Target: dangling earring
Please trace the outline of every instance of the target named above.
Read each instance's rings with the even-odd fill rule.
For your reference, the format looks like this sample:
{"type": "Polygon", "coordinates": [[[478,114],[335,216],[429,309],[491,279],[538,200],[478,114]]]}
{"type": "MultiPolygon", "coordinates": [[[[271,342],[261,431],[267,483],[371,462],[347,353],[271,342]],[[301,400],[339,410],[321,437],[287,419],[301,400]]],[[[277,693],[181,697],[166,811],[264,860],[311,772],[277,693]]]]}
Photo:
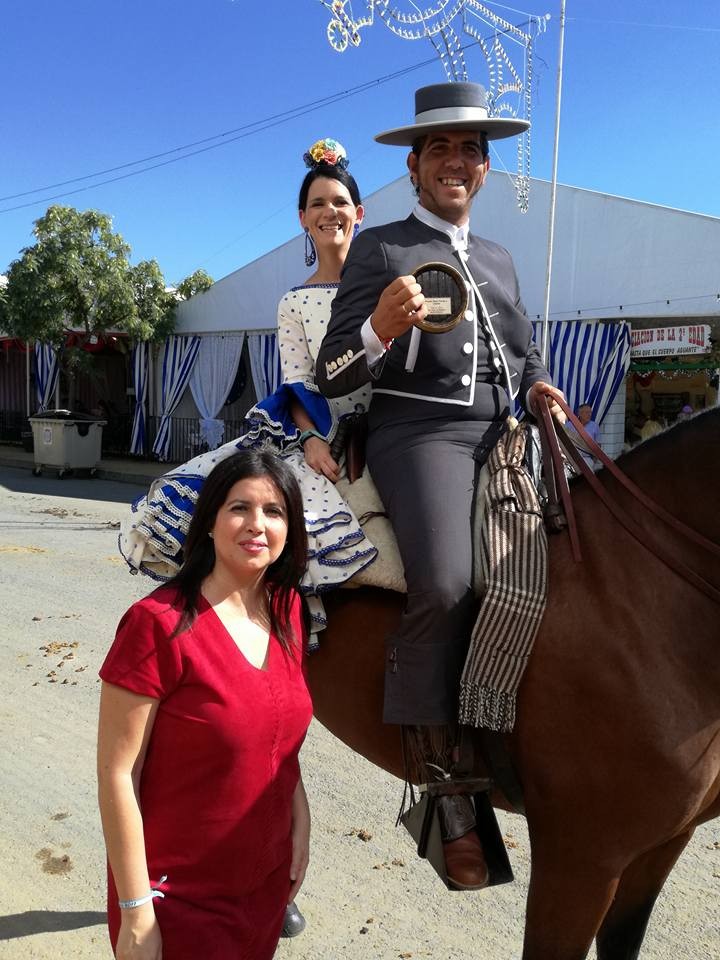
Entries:
{"type": "Polygon", "coordinates": [[[305,229],[305,264],[309,267],[315,263],[317,258],[315,247],[311,236],[307,227],[305,229]]]}
{"type": "Polygon", "coordinates": [[[353,229],[353,239],[358,235],[360,228],[359,222],[355,222],[353,229]]]}

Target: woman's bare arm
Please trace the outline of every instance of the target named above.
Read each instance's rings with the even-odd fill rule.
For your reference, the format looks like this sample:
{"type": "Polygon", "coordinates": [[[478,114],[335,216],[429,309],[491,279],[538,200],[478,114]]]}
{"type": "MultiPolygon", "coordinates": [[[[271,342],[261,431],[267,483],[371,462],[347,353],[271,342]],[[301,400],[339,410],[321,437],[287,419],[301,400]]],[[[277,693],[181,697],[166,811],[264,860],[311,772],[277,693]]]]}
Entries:
{"type": "MultiPolygon", "coordinates": [[[[145,852],[143,826],[139,800],[139,783],[149,740],[158,707],[158,700],[103,682],[101,694],[97,756],[99,804],[108,857],[120,901],[143,898],[149,893],[150,883],[145,852]]],[[[138,907],[122,911],[122,921],[116,956],[120,960],[159,960],[161,953],[160,933],[155,918],[153,903],[150,901],[138,907]]]]}

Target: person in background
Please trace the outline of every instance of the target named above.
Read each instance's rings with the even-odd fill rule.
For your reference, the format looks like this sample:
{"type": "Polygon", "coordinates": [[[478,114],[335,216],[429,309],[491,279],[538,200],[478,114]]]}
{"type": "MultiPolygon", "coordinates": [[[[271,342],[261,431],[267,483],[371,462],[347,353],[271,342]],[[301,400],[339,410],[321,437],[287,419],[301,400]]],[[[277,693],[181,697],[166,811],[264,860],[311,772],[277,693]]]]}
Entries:
{"type": "Polygon", "coordinates": [[[308,553],[300,490],[290,467],[271,452],[241,451],[211,471],[196,503],[178,575],[126,611],[100,673],[102,681],[98,741],[99,803],[108,856],[108,924],[116,960],[212,960],[269,960],[274,955],[287,908],[303,881],[309,855],[310,815],[297,757],[313,712],[303,670],[305,632],[298,588],[308,553]]]}
{"type": "MultiPolygon", "coordinates": [[[[593,415],[592,405],[588,403],[582,403],[577,410],[577,416],[585,430],[592,440],[600,446],[600,428],[596,422],[592,419],[593,415]]],[[[575,429],[571,422],[567,427],[569,433],[579,452],[583,459],[591,469],[595,469],[598,463],[590,449],[586,446],[585,442],[575,429]]]]}
{"type": "Polygon", "coordinates": [[[683,405],[677,417],[677,420],[680,421],[686,420],[693,416],[694,410],[692,406],[688,403],[683,405]]]}
{"type": "Polygon", "coordinates": [[[657,412],[654,407],[651,414],[640,429],[640,440],[643,442],[662,432],[664,428],[662,423],[659,421],[657,412]]]}

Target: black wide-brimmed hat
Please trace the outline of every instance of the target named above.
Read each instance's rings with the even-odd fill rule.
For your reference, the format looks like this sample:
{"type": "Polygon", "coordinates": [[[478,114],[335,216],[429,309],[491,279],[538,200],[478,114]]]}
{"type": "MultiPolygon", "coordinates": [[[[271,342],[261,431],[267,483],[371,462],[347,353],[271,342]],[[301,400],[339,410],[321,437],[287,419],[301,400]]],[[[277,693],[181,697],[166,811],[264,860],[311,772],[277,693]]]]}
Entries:
{"type": "Polygon", "coordinates": [[[391,129],[378,134],[374,139],[381,144],[410,146],[420,137],[439,131],[465,130],[484,132],[489,139],[501,139],[521,134],[529,128],[530,123],[524,120],[492,117],[488,115],[486,92],[482,85],[466,82],[451,82],[423,87],[415,92],[415,124],[391,129]]]}

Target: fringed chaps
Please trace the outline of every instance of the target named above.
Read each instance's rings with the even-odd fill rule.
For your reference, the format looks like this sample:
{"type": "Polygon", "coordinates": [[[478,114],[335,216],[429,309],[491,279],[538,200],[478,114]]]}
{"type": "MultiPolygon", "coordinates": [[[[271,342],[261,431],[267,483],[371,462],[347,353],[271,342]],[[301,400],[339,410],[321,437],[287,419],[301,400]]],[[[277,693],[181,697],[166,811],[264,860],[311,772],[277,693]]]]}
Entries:
{"type": "Polygon", "coordinates": [[[514,728],[517,691],[545,610],[547,594],[547,539],[536,489],[523,463],[526,441],[526,426],[521,425],[498,441],[488,460],[490,475],[480,549],[480,567],[486,591],[474,629],[461,680],[459,719],[462,724],[503,732],[514,728]]]}

